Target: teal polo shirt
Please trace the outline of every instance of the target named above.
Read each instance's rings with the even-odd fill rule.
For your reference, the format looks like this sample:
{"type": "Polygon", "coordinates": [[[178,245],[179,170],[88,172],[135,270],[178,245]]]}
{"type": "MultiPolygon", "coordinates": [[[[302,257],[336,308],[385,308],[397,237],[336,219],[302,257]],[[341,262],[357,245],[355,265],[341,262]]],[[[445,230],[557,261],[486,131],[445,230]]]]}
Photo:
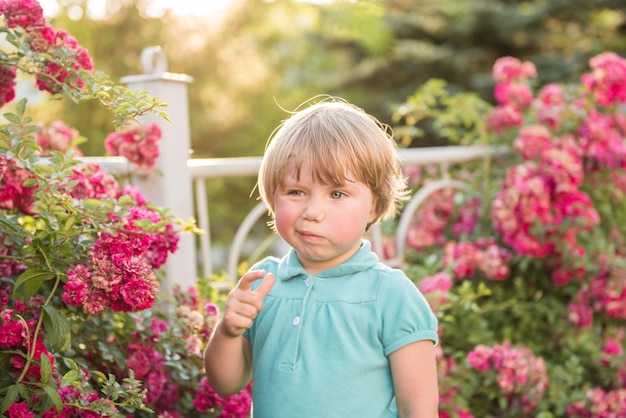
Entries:
{"type": "MultiPolygon", "coordinates": [[[[334,418],[398,417],[388,355],[401,347],[420,340],[438,341],[436,318],[424,297],[402,271],[385,266],[371,250],[370,242],[363,241],[362,247],[350,260],[336,267],[311,275],[304,270],[293,249],[283,259],[267,258],[255,265],[252,269],[274,273],[277,281],[265,299],[263,309],[255,319],[253,325],[244,335],[251,341],[253,360],[253,417],[258,418],[334,418]]],[[[260,280],[254,283],[254,288],[260,284],[260,280]]]]}

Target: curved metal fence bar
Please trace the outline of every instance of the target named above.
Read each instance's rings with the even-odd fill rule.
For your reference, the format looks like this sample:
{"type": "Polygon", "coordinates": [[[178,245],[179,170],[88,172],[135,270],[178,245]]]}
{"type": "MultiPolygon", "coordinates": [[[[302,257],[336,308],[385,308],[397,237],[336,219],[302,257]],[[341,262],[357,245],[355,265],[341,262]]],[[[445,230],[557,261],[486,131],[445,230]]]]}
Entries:
{"type": "Polygon", "coordinates": [[[245,241],[251,229],[262,216],[267,213],[267,208],[264,202],[259,202],[242,222],[237,231],[230,247],[227,267],[228,279],[234,284],[237,280],[237,268],[245,241]]]}
{"type": "Polygon", "coordinates": [[[395,238],[396,242],[395,257],[391,259],[385,259],[382,252],[378,253],[384,263],[392,267],[398,267],[402,265],[404,261],[404,253],[406,245],[406,239],[413,216],[419,207],[429,196],[438,191],[450,188],[467,191],[471,191],[471,187],[466,183],[461,181],[448,178],[442,178],[442,179],[434,181],[421,188],[413,197],[403,211],[396,231],[395,238]]]}

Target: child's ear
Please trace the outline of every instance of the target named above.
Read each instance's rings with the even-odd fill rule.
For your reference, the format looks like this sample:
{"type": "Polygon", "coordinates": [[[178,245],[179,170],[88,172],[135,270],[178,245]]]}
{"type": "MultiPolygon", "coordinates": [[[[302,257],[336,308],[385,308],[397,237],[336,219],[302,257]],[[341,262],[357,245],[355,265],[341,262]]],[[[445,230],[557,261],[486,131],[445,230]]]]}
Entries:
{"type": "Polygon", "coordinates": [[[377,218],[377,216],[376,209],[374,205],[372,205],[372,208],[370,212],[367,227],[368,230],[370,226],[374,224],[377,218]]]}

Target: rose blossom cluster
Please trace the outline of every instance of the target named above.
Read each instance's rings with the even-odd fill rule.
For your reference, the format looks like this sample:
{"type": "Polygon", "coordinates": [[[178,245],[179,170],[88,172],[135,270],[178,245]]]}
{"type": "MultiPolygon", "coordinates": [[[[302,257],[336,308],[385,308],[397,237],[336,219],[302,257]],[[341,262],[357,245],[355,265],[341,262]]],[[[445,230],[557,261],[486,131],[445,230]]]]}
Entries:
{"type": "MultiPolygon", "coordinates": [[[[27,305],[11,296],[11,287],[7,282],[0,284],[0,350],[5,353],[12,353],[7,366],[16,381],[31,381],[35,384],[41,380],[41,371],[40,362],[43,357],[47,357],[52,367],[52,374],[56,369],[55,357],[47,348],[44,342],[44,334],[42,329],[37,329],[37,322],[40,316],[43,303],[42,297],[38,295],[33,297],[27,305]],[[35,361],[27,363],[27,354],[35,361]]],[[[96,401],[101,403],[106,401],[99,398],[95,391],[82,393],[75,387],[59,387],[58,392],[63,402],[67,404],[80,402],[84,406],[96,401]]],[[[43,400],[32,396],[30,405],[24,402],[13,403],[7,411],[9,418],[36,417],[35,413],[31,411],[31,408],[40,404],[43,400]]],[[[78,408],[70,406],[64,406],[60,415],[54,407],[40,415],[44,418],[52,418],[76,416],[94,417],[102,415],[89,413],[83,415],[78,408]]],[[[111,410],[116,411],[111,403],[111,410]]],[[[56,384],[60,384],[59,378],[56,384]]]]}
{"type": "MultiPolygon", "coordinates": [[[[136,378],[142,380],[148,392],[144,403],[160,417],[181,418],[186,417],[187,399],[192,400],[194,411],[210,412],[211,416],[248,418],[251,407],[250,385],[240,393],[232,396],[223,397],[215,393],[206,381],[202,371],[204,345],[208,339],[220,315],[220,308],[209,300],[203,298],[196,287],[190,287],[184,292],[177,285],[172,291],[172,309],[163,310],[155,316],[146,317],[132,313],[136,329],[130,332],[130,341],[122,343],[120,347],[126,359],[125,364],[112,368],[118,378],[124,378],[131,368],[134,372],[136,378]],[[169,361],[172,357],[177,358],[176,365],[169,361]]],[[[108,343],[113,344],[118,340],[112,338],[108,343]]]]}
{"type": "Polygon", "coordinates": [[[424,201],[411,221],[411,224],[407,232],[407,247],[417,250],[436,245],[441,245],[445,240],[444,232],[449,220],[454,212],[455,207],[454,202],[454,191],[449,189],[436,192],[430,195],[428,199],[424,201]]]}
{"type": "Polygon", "coordinates": [[[592,70],[591,73],[583,75],[581,79],[582,84],[590,91],[591,91],[596,102],[602,106],[609,107],[621,103],[626,103],[626,85],[624,81],[626,77],[626,60],[613,52],[608,51],[600,54],[590,59],[589,63],[592,70]]]}
{"type": "MultiPolygon", "coordinates": [[[[60,61],[51,60],[47,62],[44,70],[36,74],[36,85],[40,90],[52,93],[60,93],[63,83],[68,83],[74,88],[82,88],[84,83],[76,74],[82,69],[89,71],[93,70],[93,62],[87,51],[79,45],[76,39],[63,30],[55,31],[46,21],[43,14],[43,10],[38,1],[34,0],[0,0],[0,14],[4,16],[6,28],[11,29],[20,28],[31,38],[30,47],[33,51],[53,55],[56,50],[64,50],[63,56],[68,54],[71,58],[69,67],[63,67],[60,61]]],[[[14,92],[16,71],[14,67],[3,67],[0,73],[0,104],[4,104],[12,100],[15,96],[14,92]]],[[[64,62],[69,58],[63,57],[64,62]]]]}
{"type": "MultiPolygon", "coordinates": [[[[15,354],[10,358],[9,366],[15,379],[23,375],[27,378],[31,378],[37,382],[41,377],[41,370],[38,362],[43,356],[47,356],[54,368],[54,356],[47,349],[43,342],[44,336],[41,330],[36,331],[37,320],[41,311],[33,309],[34,318],[30,319],[21,318],[32,309],[17,299],[13,301],[13,307],[8,305],[12,298],[10,285],[3,282],[0,286],[0,350],[21,354],[15,354]],[[36,361],[30,363],[25,371],[27,354],[31,355],[36,361]]],[[[32,300],[34,305],[41,306],[41,300],[32,300]]]]}
{"type": "Polygon", "coordinates": [[[418,287],[428,300],[431,305],[431,308],[436,311],[439,306],[447,301],[447,294],[452,287],[453,282],[449,275],[443,271],[432,276],[423,277],[420,281],[418,287]]]}
{"type": "MultiPolygon", "coordinates": [[[[108,399],[101,399],[95,390],[90,391],[86,391],[82,393],[76,387],[70,386],[58,387],[58,394],[64,405],[59,413],[54,406],[50,407],[47,411],[40,415],[43,418],[67,418],[71,417],[92,418],[98,418],[106,416],[110,416],[119,412],[112,401],[108,399]],[[92,404],[97,404],[102,413],[84,409],[92,404]],[[103,409],[106,404],[106,413],[103,409]],[[71,405],[81,405],[79,407],[71,405]]],[[[7,411],[9,418],[34,418],[38,416],[30,410],[27,403],[21,402],[12,404],[7,411]]],[[[35,402],[31,403],[31,407],[37,405],[40,400],[34,399],[35,402]]]]}
{"type": "Polygon", "coordinates": [[[79,131],[71,127],[61,120],[56,120],[48,124],[39,124],[40,130],[35,133],[35,139],[37,144],[41,149],[39,155],[43,157],[48,157],[51,155],[51,151],[57,151],[64,153],[71,149],[77,156],[81,156],[82,152],[72,144],[79,138],[79,131]]]}
{"type": "Polygon", "coordinates": [[[28,170],[22,167],[18,164],[16,159],[9,159],[4,155],[0,155],[0,209],[11,211],[16,210],[26,214],[33,214],[33,204],[35,200],[35,193],[38,187],[29,185],[25,186],[24,182],[29,179],[34,179],[33,174],[28,170]]]}
{"type": "MultiPolygon", "coordinates": [[[[593,324],[594,314],[599,313],[603,314],[610,318],[626,320],[626,289],[625,282],[626,272],[619,262],[613,262],[608,257],[597,260],[597,270],[589,276],[588,281],[579,289],[578,293],[568,305],[568,317],[571,323],[579,327],[589,327],[593,324]]],[[[616,259],[624,258],[622,254],[615,254],[616,259]]]]}
{"type": "Polygon", "coordinates": [[[513,347],[509,341],[492,347],[479,345],[467,355],[467,360],[470,366],[483,374],[492,370],[496,372],[496,382],[498,387],[504,394],[507,400],[509,408],[519,408],[527,413],[532,412],[541,399],[548,386],[548,381],[545,361],[541,358],[535,357],[531,350],[525,347],[513,347]]]}
{"type": "Polygon", "coordinates": [[[164,405],[175,405],[179,400],[178,393],[175,386],[169,380],[169,376],[165,369],[165,357],[160,353],[149,343],[141,341],[140,336],[135,334],[132,341],[128,343],[125,350],[127,355],[126,366],[134,371],[136,379],[143,381],[145,387],[149,388],[146,395],[145,404],[154,404],[162,400],[164,405]]]}
{"type": "MultiPolygon", "coordinates": [[[[182,339],[186,345],[187,355],[202,360],[202,350],[199,350],[194,341],[198,344],[204,344],[209,338],[211,333],[215,326],[220,315],[220,308],[212,302],[204,299],[200,296],[197,288],[191,287],[185,292],[181,292],[179,288],[175,288],[173,293],[178,304],[176,309],[177,323],[183,323],[177,328],[182,330],[183,335],[182,339]]],[[[251,391],[252,383],[248,384],[240,393],[225,397],[218,394],[211,388],[205,376],[202,376],[198,384],[194,385],[195,397],[192,403],[196,409],[201,412],[211,411],[219,413],[218,417],[231,418],[247,418],[251,410],[251,391]]]]}
{"type": "Polygon", "coordinates": [[[159,142],[161,138],[161,131],[158,125],[154,123],[149,125],[132,124],[123,126],[120,131],[109,134],[105,140],[105,148],[110,155],[117,156],[123,156],[143,170],[150,171],[155,167],[157,159],[159,156],[159,142]]]}
{"type": "MultiPolygon", "coordinates": [[[[451,189],[443,189],[429,194],[427,199],[422,202],[411,219],[411,223],[407,231],[406,242],[407,247],[417,251],[430,247],[444,244],[446,240],[446,232],[449,227],[454,237],[459,238],[473,233],[479,220],[482,202],[479,198],[472,197],[461,205],[455,202],[455,191],[451,189]]],[[[404,168],[404,173],[407,177],[409,184],[414,187],[428,185],[435,178],[439,176],[437,165],[428,165],[426,166],[412,166],[404,168]]],[[[397,252],[395,240],[383,235],[383,251],[386,259],[394,258],[397,252]]],[[[469,173],[461,173],[460,177],[472,177],[469,173]]]]}
{"type": "Polygon", "coordinates": [[[447,242],[444,248],[443,263],[444,267],[450,268],[453,274],[456,279],[470,278],[474,275],[476,271],[480,271],[487,279],[494,280],[504,280],[509,276],[510,272],[508,264],[512,258],[512,253],[508,250],[499,246],[494,238],[479,238],[472,242],[447,242]]]}
{"type": "Polygon", "coordinates": [[[443,245],[446,239],[445,234],[447,226],[451,225],[453,236],[459,237],[465,234],[471,234],[474,230],[478,220],[481,204],[480,200],[475,198],[471,199],[464,205],[457,207],[454,200],[455,191],[451,189],[445,189],[432,193],[422,204],[413,217],[407,235],[407,246],[413,249],[419,250],[436,245],[443,245]]]}
{"type": "Polygon", "coordinates": [[[438,418],[476,418],[471,414],[467,405],[460,405],[457,396],[460,391],[459,387],[455,385],[446,383],[449,381],[448,376],[453,372],[457,371],[458,367],[454,359],[450,357],[444,357],[439,345],[436,348],[437,367],[439,383],[439,405],[438,418]]]}
{"type": "Polygon", "coordinates": [[[103,167],[98,164],[92,163],[86,163],[72,167],[72,173],[68,180],[72,183],[71,191],[60,189],[67,193],[75,199],[97,199],[102,200],[116,198],[120,196],[119,184],[115,177],[106,171],[103,167]]]}
{"type": "Polygon", "coordinates": [[[89,265],[79,264],[67,271],[68,280],[64,287],[63,301],[73,306],[82,306],[84,312],[90,314],[100,314],[108,307],[115,311],[129,312],[147,309],[152,306],[156,298],[159,284],[152,269],[161,265],[166,260],[166,251],[175,251],[179,237],[173,233],[151,234],[135,224],[135,221],[148,219],[154,222],[162,221],[160,217],[151,209],[139,207],[131,207],[127,218],[120,220],[120,228],[114,233],[102,232],[88,252],[89,265]],[[162,240],[157,247],[152,247],[153,242],[162,240]]]}
{"type": "MultiPolygon", "coordinates": [[[[513,145],[524,161],[508,170],[500,191],[492,203],[492,220],[496,231],[502,235],[503,242],[518,253],[536,257],[553,257],[557,259],[569,256],[582,257],[586,251],[577,242],[578,234],[587,230],[599,223],[599,216],[587,194],[580,190],[585,170],[585,162],[597,141],[589,140],[601,118],[592,111],[580,130],[588,133],[555,134],[564,124],[563,118],[568,110],[582,106],[579,102],[568,106],[563,99],[563,93],[554,85],[546,86],[537,99],[528,100],[526,89],[509,89],[510,85],[525,85],[528,78],[536,75],[530,68],[531,64],[522,62],[510,57],[500,59],[506,61],[507,72],[503,72],[500,65],[494,66],[494,80],[506,84],[508,95],[497,95],[498,105],[491,116],[491,129],[496,132],[521,125],[523,118],[513,124],[506,120],[499,120],[498,108],[514,109],[521,117],[524,111],[535,112],[537,121],[528,123],[520,129],[513,145]],[[511,97],[523,90],[523,97],[517,99],[511,97]]],[[[565,263],[557,263],[554,281],[562,284],[576,273],[563,271],[565,263]]]]}
{"type": "MultiPolygon", "coordinates": [[[[148,260],[149,265],[154,269],[158,269],[166,263],[169,253],[174,253],[178,248],[180,238],[172,223],[167,222],[159,231],[151,232],[152,242],[144,253],[144,257],[148,260]]],[[[130,213],[123,221],[131,224],[136,220],[148,220],[155,224],[160,224],[163,220],[157,212],[145,206],[139,206],[135,208],[131,208],[130,213]]],[[[135,189],[135,196],[140,193],[135,189]]],[[[130,190],[127,187],[122,192],[130,190]]]]}
{"type": "Polygon", "coordinates": [[[147,250],[153,239],[150,235],[143,234],[137,231],[121,231],[116,234],[103,232],[89,251],[89,265],[79,264],[67,271],[68,282],[64,285],[63,301],[72,306],[82,306],[84,313],[97,315],[102,313],[107,306],[114,311],[128,312],[148,309],[154,304],[158,290],[158,281],[143,253],[147,250]]]}
{"type": "Polygon", "coordinates": [[[606,391],[600,387],[596,387],[588,392],[586,401],[579,401],[567,408],[566,413],[568,417],[577,418],[614,418],[623,417],[626,412],[626,389],[622,388],[606,391]]]}
{"type": "Polygon", "coordinates": [[[237,394],[225,398],[216,393],[209,384],[206,377],[202,377],[199,383],[197,396],[193,403],[198,410],[202,412],[216,409],[222,411],[218,417],[229,418],[246,418],[250,415],[251,395],[252,382],[244,390],[237,394]]]}
{"type": "Polygon", "coordinates": [[[192,357],[203,358],[203,345],[209,338],[220,316],[220,308],[214,303],[201,297],[196,287],[189,287],[187,292],[182,292],[180,288],[176,287],[173,291],[175,299],[178,305],[175,310],[176,316],[176,321],[182,333],[182,339],[185,344],[187,355],[192,357]]]}

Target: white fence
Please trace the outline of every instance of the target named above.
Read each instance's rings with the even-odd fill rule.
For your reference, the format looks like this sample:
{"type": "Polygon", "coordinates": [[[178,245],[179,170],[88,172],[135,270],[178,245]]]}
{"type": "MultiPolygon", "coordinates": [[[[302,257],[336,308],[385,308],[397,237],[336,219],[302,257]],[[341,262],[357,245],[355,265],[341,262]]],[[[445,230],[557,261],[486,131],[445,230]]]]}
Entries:
{"type": "MultiPolygon", "coordinates": [[[[190,139],[187,87],[193,80],[188,75],[167,73],[167,62],[159,46],[145,49],[142,55],[143,75],[125,77],[120,81],[130,88],[142,88],[150,91],[170,106],[166,110],[171,122],[165,122],[153,116],[146,116],[142,123],[159,123],[162,134],[157,170],[152,174],[135,176],[136,184],[151,203],[167,208],[173,216],[185,220],[194,217],[205,232],[197,243],[193,235],[182,235],[179,250],[169,258],[165,266],[164,290],[169,290],[175,284],[185,288],[196,283],[199,267],[204,278],[213,273],[209,210],[205,184],[213,179],[231,177],[256,176],[262,157],[189,159],[190,139]],[[201,260],[198,267],[198,252],[201,260]]],[[[403,211],[396,234],[396,259],[384,259],[380,229],[376,226],[372,231],[373,250],[389,265],[397,266],[402,263],[407,231],[413,214],[428,195],[438,190],[446,188],[467,189],[467,185],[446,175],[449,164],[471,161],[492,154],[494,150],[483,147],[454,146],[410,149],[399,150],[399,156],[404,166],[438,164],[443,177],[417,192],[403,211]]],[[[230,280],[236,281],[237,267],[244,243],[252,227],[267,211],[260,203],[245,219],[235,234],[228,256],[227,269],[230,280]]],[[[130,168],[126,159],[118,157],[93,157],[86,159],[100,164],[109,170],[128,172],[130,168]]]]}

